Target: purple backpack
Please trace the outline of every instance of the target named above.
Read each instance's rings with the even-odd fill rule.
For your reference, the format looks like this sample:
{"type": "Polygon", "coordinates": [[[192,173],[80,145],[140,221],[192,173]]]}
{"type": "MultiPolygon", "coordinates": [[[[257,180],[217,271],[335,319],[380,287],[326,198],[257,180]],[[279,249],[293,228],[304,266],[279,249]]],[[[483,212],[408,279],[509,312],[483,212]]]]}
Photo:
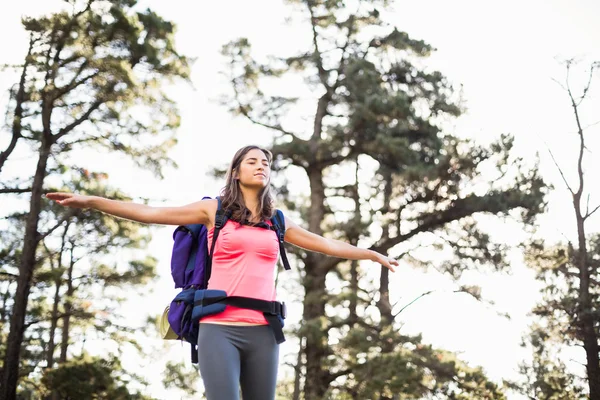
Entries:
{"type": "MultiPolygon", "coordinates": [[[[221,199],[217,196],[218,204],[210,253],[208,250],[207,231],[206,225],[194,224],[177,227],[173,234],[174,243],[172,251],[171,264],[171,272],[176,288],[182,288],[181,292],[174,298],[169,307],[168,320],[172,330],[176,333],[179,339],[189,342],[192,346],[192,362],[197,364],[197,343],[199,324],[199,318],[192,318],[192,314],[197,303],[198,294],[205,293],[211,273],[212,257],[217,239],[222,228],[227,222],[231,215],[222,209],[221,199]]],[[[280,247],[280,253],[285,269],[290,269],[286,254],[283,245],[283,239],[285,231],[285,221],[279,209],[276,214],[271,220],[272,226],[277,235],[280,247]]],[[[211,307],[223,310],[225,305],[216,303],[204,307],[204,314],[212,314],[211,307]]],[[[210,198],[206,197],[202,200],[210,198]]]]}

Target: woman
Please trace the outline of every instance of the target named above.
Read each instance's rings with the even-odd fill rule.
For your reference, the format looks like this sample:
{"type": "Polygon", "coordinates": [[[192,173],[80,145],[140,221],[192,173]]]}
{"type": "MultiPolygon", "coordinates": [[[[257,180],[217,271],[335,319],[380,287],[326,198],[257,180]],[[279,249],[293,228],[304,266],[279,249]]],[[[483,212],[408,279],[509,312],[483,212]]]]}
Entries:
{"type": "MultiPolygon", "coordinates": [[[[255,225],[268,222],[275,212],[270,192],[271,152],[256,146],[246,146],[236,153],[229,167],[221,198],[223,209],[231,213],[230,221],[222,228],[215,246],[209,289],[223,289],[228,295],[250,297],[271,301],[276,299],[274,274],[278,257],[279,247],[275,232],[255,225]]],[[[279,347],[262,312],[228,306],[222,313],[203,318],[200,325],[198,341],[200,369],[208,400],[238,400],[240,385],[244,400],[275,399],[279,347]]],[[[48,193],[46,197],[64,206],[79,208],[92,208],[111,215],[144,223],[173,225],[204,224],[208,230],[209,249],[214,228],[217,200],[204,200],[180,207],[158,207],[69,193],[48,193]]],[[[355,260],[373,260],[393,271],[398,262],[372,250],[362,249],[341,241],[325,238],[307,231],[285,217],[286,230],[284,240],[302,248],[336,257],[355,260]]]]}

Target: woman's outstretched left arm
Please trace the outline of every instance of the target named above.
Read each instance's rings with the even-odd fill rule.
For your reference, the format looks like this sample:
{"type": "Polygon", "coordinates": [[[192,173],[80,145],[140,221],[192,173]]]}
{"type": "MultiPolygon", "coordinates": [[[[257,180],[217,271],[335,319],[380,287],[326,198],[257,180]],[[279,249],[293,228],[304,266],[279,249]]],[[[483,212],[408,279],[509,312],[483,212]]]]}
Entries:
{"type": "Polygon", "coordinates": [[[360,248],[354,246],[348,243],[338,240],[326,238],[306,230],[293,222],[289,218],[285,217],[286,226],[285,241],[296,246],[312,251],[317,252],[336,257],[352,260],[369,260],[377,262],[394,272],[395,266],[399,265],[398,261],[372,250],[360,248]]]}

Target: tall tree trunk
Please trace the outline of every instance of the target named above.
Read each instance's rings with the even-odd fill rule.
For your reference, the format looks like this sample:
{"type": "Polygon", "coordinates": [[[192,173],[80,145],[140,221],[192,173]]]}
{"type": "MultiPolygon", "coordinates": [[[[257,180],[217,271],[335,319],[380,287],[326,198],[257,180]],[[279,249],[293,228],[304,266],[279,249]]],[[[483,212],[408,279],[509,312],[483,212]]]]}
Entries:
{"type": "Polygon", "coordinates": [[[32,187],[29,212],[26,224],[22,253],[19,267],[19,271],[10,328],[7,343],[2,383],[0,390],[0,400],[15,400],[19,374],[20,353],[25,329],[25,319],[31,283],[36,262],[36,252],[39,241],[38,225],[42,202],[42,193],[48,159],[50,154],[51,142],[49,135],[44,135],[41,144],[40,152],[32,187]]]}
{"type": "MultiPolygon", "coordinates": [[[[350,280],[349,285],[351,293],[350,299],[348,323],[351,329],[358,321],[358,315],[357,311],[358,305],[359,281],[358,260],[352,260],[350,268],[350,280]]],[[[360,227],[362,219],[360,207],[359,184],[359,180],[358,176],[359,172],[358,158],[355,161],[355,181],[352,190],[352,200],[353,198],[355,208],[353,217],[355,230],[349,233],[348,238],[349,243],[357,247],[361,232],[358,227],[360,227]]]]}
{"type": "Polygon", "coordinates": [[[55,341],[55,337],[59,316],[58,316],[60,297],[60,292],[61,284],[60,279],[55,279],[55,291],[51,316],[51,326],[49,330],[49,339],[47,351],[47,368],[52,368],[54,363],[55,341]]]}
{"type": "MultiPolygon", "coordinates": [[[[379,292],[380,297],[377,306],[380,313],[381,321],[381,328],[384,329],[394,324],[394,318],[391,301],[390,301],[389,278],[390,271],[386,267],[381,267],[380,277],[379,292]]],[[[390,203],[392,195],[392,174],[388,171],[383,172],[386,184],[384,190],[383,208],[386,210],[390,210],[390,203]]],[[[395,343],[386,341],[381,342],[382,354],[394,352],[395,343]]],[[[384,240],[388,239],[390,235],[390,230],[388,225],[383,225],[382,239],[384,240]]],[[[381,393],[380,400],[398,400],[398,395],[394,394],[390,397],[381,393]]]]}
{"type": "MultiPolygon", "coordinates": [[[[2,329],[7,321],[8,313],[8,300],[11,296],[9,295],[11,294],[10,289],[12,281],[6,282],[6,290],[3,294],[1,298],[2,299],[2,303],[0,307],[0,329],[2,329]]],[[[0,335],[0,348],[4,346],[3,339],[2,335],[0,335]]],[[[2,376],[3,370],[0,366],[0,377],[2,376]]]]}
{"type": "Polygon", "coordinates": [[[65,294],[64,313],[62,327],[61,350],[59,360],[60,363],[65,363],[67,360],[67,355],[69,343],[70,325],[70,318],[72,311],[72,300],[75,289],[73,285],[73,273],[75,262],[73,252],[73,246],[71,246],[71,253],[66,283],[67,285],[67,289],[65,294]]]}
{"type": "MultiPolygon", "coordinates": [[[[319,267],[325,257],[317,253],[308,253],[306,261],[306,275],[304,281],[305,294],[303,318],[306,324],[306,345],[305,349],[306,359],[305,400],[322,400],[328,388],[330,380],[329,373],[323,366],[323,362],[328,358],[328,335],[321,325],[321,318],[325,315],[326,291],[326,271],[319,267]]],[[[309,213],[309,230],[317,234],[322,235],[321,223],[324,216],[324,201],[325,197],[322,172],[320,169],[316,168],[308,172],[311,189],[311,203],[309,213]]]]}
{"type": "Polygon", "coordinates": [[[301,392],[301,378],[303,366],[303,359],[304,347],[303,343],[304,339],[300,334],[299,339],[299,347],[295,369],[294,390],[292,400],[300,400],[301,392]]]}
{"type": "Polygon", "coordinates": [[[67,235],[69,224],[67,223],[64,229],[61,241],[61,247],[58,253],[57,265],[54,265],[50,251],[48,249],[49,260],[51,264],[54,275],[55,291],[51,316],[51,326],[49,332],[49,339],[47,353],[47,368],[52,368],[54,364],[54,354],[56,346],[55,336],[59,318],[60,290],[62,286],[62,261],[65,248],[66,235],[67,235]]]}
{"type": "Polygon", "coordinates": [[[321,323],[321,319],[325,314],[325,300],[326,296],[324,276],[315,272],[314,264],[307,260],[307,267],[312,264],[313,268],[307,268],[307,271],[304,284],[306,293],[304,304],[304,309],[303,318],[306,323],[306,345],[305,349],[306,361],[305,400],[322,400],[329,386],[329,372],[324,368],[323,364],[326,360],[329,353],[328,340],[327,332],[323,330],[321,323]]]}
{"type": "MultiPolygon", "coordinates": [[[[58,315],[60,299],[60,295],[61,281],[60,277],[55,278],[55,291],[54,300],[51,318],[51,325],[49,333],[49,340],[47,354],[47,369],[53,368],[54,364],[54,355],[56,347],[56,343],[55,339],[56,331],[58,323],[59,316],[58,315]]],[[[59,394],[55,389],[50,395],[46,397],[46,400],[59,400],[59,394]]]]}
{"type": "MultiPolygon", "coordinates": [[[[392,312],[392,308],[389,295],[389,271],[387,268],[381,267],[379,291],[380,295],[380,299],[377,304],[381,317],[382,327],[391,325],[394,321],[394,317],[392,312]]],[[[389,210],[392,208],[390,204],[392,196],[392,175],[390,171],[383,171],[384,179],[386,183],[384,189],[383,210],[389,210]]],[[[382,228],[382,240],[388,240],[390,236],[390,230],[388,225],[384,225],[382,228]]],[[[397,224],[397,229],[400,230],[400,220],[397,224]]],[[[398,219],[400,219],[400,215],[398,215],[398,219]]],[[[401,235],[399,231],[397,235],[401,235]]]]}
{"type": "Polygon", "coordinates": [[[600,400],[600,367],[598,337],[596,332],[594,312],[590,295],[590,276],[585,228],[585,221],[589,214],[584,215],[582,211],[582,197],[585,183],[583,165],[583,160],[585,152],[585,138],[579,114],[578,106],[585,97],[589,89],[594,68],[592,67],[590,74],[590,79],[579,102],[576,101],[567,82],[567,86],[578,130],[579,142],[579,149],[577,170],[579,183],[577,191],[573,193],[573,201],[576,217],[578,241],[578,247],[577,262],[580,276],[579,301],[579,308],[578,312],[580,327],[583,339],[583,345],[586,355],[586,366],[590,396],[590,400],[600,400]]]}
{"type": "MultiPolygon", "coordinates": [[[[589,290],[590,284],[590,274],[588,264],[588,257],[583,220],[579,211],[577,224],[579,249],[577,259],[580,275],[580,293],[579,298],[580,308],[579,312],[583,341],[583,345],[586,355],[586,366],[590,396],[590,400],[600,400],[600,374],[599,351],[598,340],[595,328],[595,322],[589,290]]],[[[576,203],[576,209],[580,208],[576,203]]]]}

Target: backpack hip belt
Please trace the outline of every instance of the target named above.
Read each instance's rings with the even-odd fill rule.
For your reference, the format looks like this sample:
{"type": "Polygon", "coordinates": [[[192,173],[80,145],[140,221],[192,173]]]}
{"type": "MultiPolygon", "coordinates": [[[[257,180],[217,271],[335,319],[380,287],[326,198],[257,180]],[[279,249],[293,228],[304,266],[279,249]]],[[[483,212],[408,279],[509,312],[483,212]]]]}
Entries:
{"type": "Polygon", "coordinates": [[[272,301],[239,296],[228,296],[223,290],[200,289],[195,291],[195,299],[193,304],[192,319],[199,320],[203,317],[219,313],[224,311],[226,305],[262,312],[272,330],[277,343],[280,344],[285,341],[285,337],[283,333],[283,321],[286,317],[287,311],[286,306],[284,302],[272,301]]]}

